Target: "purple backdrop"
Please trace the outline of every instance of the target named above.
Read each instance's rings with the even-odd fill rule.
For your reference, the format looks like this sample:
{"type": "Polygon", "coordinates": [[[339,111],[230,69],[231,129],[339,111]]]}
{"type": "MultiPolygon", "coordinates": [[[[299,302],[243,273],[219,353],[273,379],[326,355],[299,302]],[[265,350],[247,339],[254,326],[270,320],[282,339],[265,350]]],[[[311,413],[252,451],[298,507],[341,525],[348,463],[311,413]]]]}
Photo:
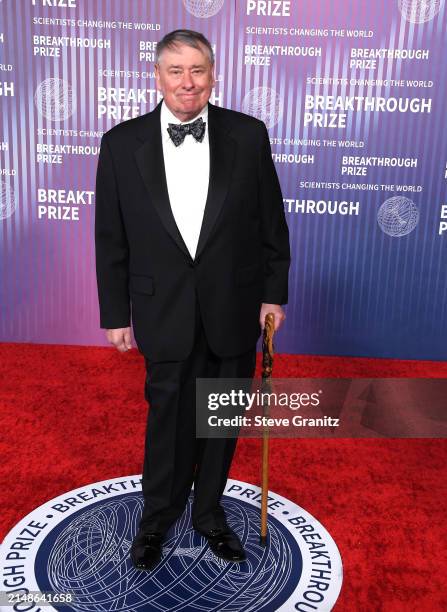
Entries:
{"type": "Polygon", "coordinates": [[[99,323],[94,266],[94,183],[100,135],[119,121],[150,111],[159,100],[153,76],[154,46],[164,33],[182,26],[202,31],[215,46],[217,83],[211,102],[261,117],[269,128],[274,159],[281,181],[293,252],[286,326],[277,339],[277,350],[286,352],[443,359],[447,356],[444,270],[447,260],[443,243],[447,234],[445,98],[446,94],[446,20],[444,0],[315,1],[311,2],[238,0],[0,0],[0,96],[2,107],[0,144],[1,312],[0,340],[79,344],[106,344],[99,323]]]}

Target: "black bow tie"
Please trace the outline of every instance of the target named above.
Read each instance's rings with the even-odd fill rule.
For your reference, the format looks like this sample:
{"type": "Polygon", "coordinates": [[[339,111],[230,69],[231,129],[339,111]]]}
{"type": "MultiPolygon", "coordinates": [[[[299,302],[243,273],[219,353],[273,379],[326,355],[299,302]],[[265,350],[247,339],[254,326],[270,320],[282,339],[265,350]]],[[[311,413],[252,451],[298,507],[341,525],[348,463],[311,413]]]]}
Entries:
{"type": "Polygon", "coordinates": [[[191,123],[185,124],[177,124],[169,123],[167,130],[172,140],[176,147],[180,145],[184,141],[186,134],[192,134],[195,139],[200,142],[203,138],[205,131],[206,124],[200,117],[191,123]]]}

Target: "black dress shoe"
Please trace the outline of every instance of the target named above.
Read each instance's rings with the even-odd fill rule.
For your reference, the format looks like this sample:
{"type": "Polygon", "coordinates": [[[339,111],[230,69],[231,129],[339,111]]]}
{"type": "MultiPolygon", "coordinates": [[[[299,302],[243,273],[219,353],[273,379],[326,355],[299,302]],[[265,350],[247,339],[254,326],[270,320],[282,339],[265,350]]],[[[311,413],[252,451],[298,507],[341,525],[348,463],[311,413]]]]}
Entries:
{"type": "Polygon", "coordinates": [[[217,528],[207,532],[200,532],[206,538],[213,553],[217,556],[227,561],[236,562],[244,561],[246,558],[245,552],[237,535],[228,526],[225,528],[217,528]]]}
{"type": "Polygon", "coordinates": [[[151,570],[158,564],[162,557],[162,550],[163,534],[152,532],[146,532],[140,530],[134,538],[130,551],[130,557],[134,567],[140,570],[151,570]]]}

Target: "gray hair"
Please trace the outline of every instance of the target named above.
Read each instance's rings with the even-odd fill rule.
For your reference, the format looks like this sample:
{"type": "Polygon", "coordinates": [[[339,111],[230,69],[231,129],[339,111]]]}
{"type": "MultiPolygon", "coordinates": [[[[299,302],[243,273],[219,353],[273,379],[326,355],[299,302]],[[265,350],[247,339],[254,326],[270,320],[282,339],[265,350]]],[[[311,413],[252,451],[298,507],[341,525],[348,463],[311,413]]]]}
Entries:
{"type": "Polygon", "coordinates": [[[178,44],[183,44],[194,48],[203,51],[203,45],[207,50],[211,64],[214,65],[214,54],[210,43],[204,35],[196,31],[185,29],[179,29],[168,33],[156,44],[155,61],[158,65],[162,52],[166,49],[174,50],[178,44]]]}

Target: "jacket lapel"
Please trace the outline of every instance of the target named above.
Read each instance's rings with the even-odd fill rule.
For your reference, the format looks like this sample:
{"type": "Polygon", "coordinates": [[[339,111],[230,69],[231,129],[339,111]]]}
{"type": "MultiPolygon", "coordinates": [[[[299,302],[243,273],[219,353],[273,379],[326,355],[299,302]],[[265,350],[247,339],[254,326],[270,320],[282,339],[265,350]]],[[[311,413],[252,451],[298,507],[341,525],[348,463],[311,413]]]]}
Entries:
{"type": "Polygon", "coordinates": [[[235,143],[234,139],[230,137],[228,133],[230,126],[222,123],[219,116],[219,110],[215,105],[208,103],[209,140],[210,152],[210,172],[208,192],[202,224],[196,254],[196,258],[200,255],[209,239],[225,200],[228,190],[230,182],[235,152],[235,143]]]}
{"type": "MultiPolygon", "coordinates": [[[[185,244],[177,226],[170,206],[163,155],[160,124],[160,113],[162,101],[148,114],[145,133],[137,137],[143,143],[135,152],[135,159],[144,182],[153,203],[167,232],[190,260],[191,256],[185,244]]],[[[235,148],[235,142],[227,133],[230,127],[222,124],[218,115],[218,110],[215,105],[208,103],[208,129],[210,153],[210,174],[206,204],[196,254],[196,259],[203,250],[210,236],[222,207],[228,190],[232,170],[235,148]]]]}
{"type": "Polygon", "coordinates": [[[147,122],[145,132],[137,138],[144,143],[135,151],[136,162],[146,187],[150,195],[151,201],[156,209],[164,226],[168,233],[187,257],[191,259],[190,255],[176,224],[170,205],[166,179],[161,136],[160,117],[161,102],[147,116],[147,122]]]}

